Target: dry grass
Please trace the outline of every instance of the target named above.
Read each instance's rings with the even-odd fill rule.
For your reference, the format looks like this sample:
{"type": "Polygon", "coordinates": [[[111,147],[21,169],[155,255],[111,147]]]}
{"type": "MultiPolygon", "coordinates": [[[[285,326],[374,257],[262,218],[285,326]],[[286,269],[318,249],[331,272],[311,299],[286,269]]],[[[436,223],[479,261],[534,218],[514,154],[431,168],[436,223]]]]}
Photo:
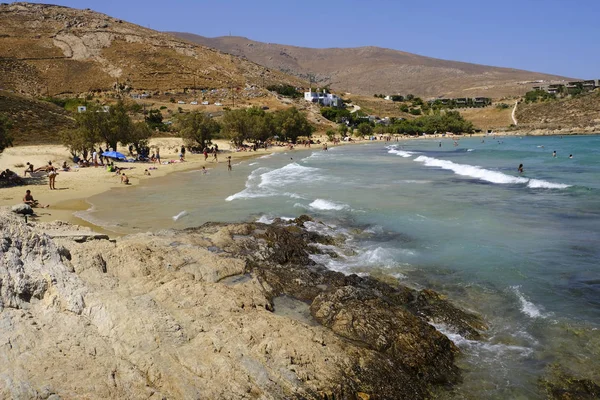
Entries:
{"type": "Polygon", "coordinates": [[[301,84],[300,80],[275,70],[270,70],[249,61],[177,39],[170,35],[148,29],[91,11],[38,4],[15,3],[0,5],[0,54],[3,58],[0,62],[0,87],[32,95],[55,95],[61,93],[82,93],[96,90],[111,91],[116,82],[127,84],[135,89],[164,91],[190,87],[215,88],[276,83],[301,84]]]}
{"type": "Polygon", "coordinates": [[[517,111],[517,117],[519,124],[519,128],[545,129],[558,130],[566,128],[581,127],[600,127],[600,91],[597,90],[591,93],[574,98],[561,99],[561,100],[529,104],[523,103],[519,104],[517,111]]]}

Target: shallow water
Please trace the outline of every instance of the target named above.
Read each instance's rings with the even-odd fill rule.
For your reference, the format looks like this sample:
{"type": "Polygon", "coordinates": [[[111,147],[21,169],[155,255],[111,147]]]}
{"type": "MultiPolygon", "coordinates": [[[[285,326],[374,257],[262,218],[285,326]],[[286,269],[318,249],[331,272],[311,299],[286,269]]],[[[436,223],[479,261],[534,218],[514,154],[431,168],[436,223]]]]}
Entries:
{"type": "Polygon", "coordinates": [[[196,226],[208,221],[271,220],[276,217],[293,217],[307,213],[328,225],[312,224],[310,228],[340,237],[347,244],[338,257],[319,256],[315,259],[338,271],[392,276],[416,287],[434,287],[461,305],[482,314],[491,325],[486,340],[477,343],[446,332],[465,351],[460,363],[466,378],[454,396],[458,398],[539,398],[536,381],[549,363],[558,362],[584,377],[600,379],[600,262],[600,136],[551,137],[464,138],[455,147],[451,139],[433,140],[393,142],[331,148],[329,152],[292,152],[259,158],[237,165],[230,174],[222,163],[205,174],[195,171],[155,179],[139,187],[117,189],[90,199],[95,208],[79,216],[116,231],[127,233],[173,227],[178,228],[196,226]],[[517,173],[518,164],[524,163],[524,174],[517,173]]]}

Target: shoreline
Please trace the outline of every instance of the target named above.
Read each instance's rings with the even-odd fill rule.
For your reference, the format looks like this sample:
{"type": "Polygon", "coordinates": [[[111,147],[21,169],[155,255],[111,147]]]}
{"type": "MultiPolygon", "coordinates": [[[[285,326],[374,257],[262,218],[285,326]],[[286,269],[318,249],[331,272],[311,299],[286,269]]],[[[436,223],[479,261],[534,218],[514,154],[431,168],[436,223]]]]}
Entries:
{"type": "MultiPolygon", "coordinates": [[[[113,231],[77,216],[76,212],[88,210],[91,206],[88,201],[91,197],[107,193],[112,189],[123,186],[115,174],[106,172],[105,167],[87,167],[74,172],[60,172],[57,181],[58,190],[50,191],[43,178],[39,178],[25,185],[0,188],[0,206],[12,206],[20,203],[21,197],[26,189],[31,189],[35,197],[43,204],[50,204],[50,208],[39,208],[35,220],[41,222],[62,221],[91,228],[96,232],[118,237],[124,234],[113,231]]],[[[185,172],[199,169],[205,166],[209,169],[219,167],[226,168],[225,157],[229,156],[238,161],[249,160],[263,155],[286,151],[289,149],[283,145],[253,152],[235,152],[228,150],[222,150],[221,159],[217,165],[209,160],[205,162],[202,154],[187,154],[185,162],[158,166],[158,169],[150,170],[151,176],[144,176],[144,169],[157,166],[157,164],[116,162],[117,166],[133,168],[127,172],[132,185],[147,184],[156,178],[165,176],[178,172],[185,172]]],[[[17,146],[6,149],[0,156],[0,169],[10,168],[22,176],[21,168],[14,166],[32,160],[35,166],[44,165],[46,160],[50,158],[54,165],[60,165],[62,160],[71,158],[67,150],[63,145],[35,145],[31,146],[17,146]]],[[[513,131],[514,132],[477,133],[466,136],[459,135],[443,137],[439,135],[400,137],[399,140],[406,141],[425,139],[430,140],[452,140],[473,137],[532,136],[556,136],[560,135],[579,136],[588,136],[596,133],[579,133],[535,134],[513,131]]],[[[181,146],[181,138],[156,138],[151,140],[151,146],[166,149],[164,160],[176,159],[172,152],[181,146]]],[[[316,136],[314,140],[320,140],[331,148],[343,145],[353,145],[373,143],[378,141],[359,139],[349,142],[341,142],[334,147],[324,136],[316,136]]],[[[315,144],[311,147],[295,146],[293,151],[320,150],[322,144],[315,144]]],[[[228,147],[229,143],[222,140],[215,140],[221,149],[228,147]]],[[[397,143],[393,141],[384,143],[397,143]]]]}

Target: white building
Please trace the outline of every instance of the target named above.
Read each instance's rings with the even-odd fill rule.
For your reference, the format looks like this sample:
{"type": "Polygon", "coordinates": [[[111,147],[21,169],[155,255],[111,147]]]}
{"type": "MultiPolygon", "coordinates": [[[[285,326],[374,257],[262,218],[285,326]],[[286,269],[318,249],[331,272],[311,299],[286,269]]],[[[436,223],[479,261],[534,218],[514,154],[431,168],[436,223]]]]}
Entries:
{"type": "Polygon", "coordinates": [[[318,103],[324,106],[342,107],[343,103],[341,98],[333,94],[320,92],[314,92],[310,91],[304,93],[304,99],[309,102],[318,103]]]}

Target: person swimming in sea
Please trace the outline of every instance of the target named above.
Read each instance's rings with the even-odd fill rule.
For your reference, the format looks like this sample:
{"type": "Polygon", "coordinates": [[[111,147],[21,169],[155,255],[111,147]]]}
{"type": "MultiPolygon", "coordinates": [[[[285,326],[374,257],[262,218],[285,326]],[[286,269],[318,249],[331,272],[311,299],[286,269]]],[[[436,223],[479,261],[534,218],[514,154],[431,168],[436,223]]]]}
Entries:
{"type": "Polygon", "coordinates": [[[553,157],[556,158],[557,156],[557,155],[556,151],[553,151],[553,157]]]}
{"type": "Polygon", "coordinates": [[[520,174],[523,173],[523,164],[521,163],[518,168],[518,171],[520,174]]]}
{"type": "Polygon", "coordinates": [[[572,153],[571,155],[570,153],[569,158],[572,159],[573,157],[572,153]]]}

